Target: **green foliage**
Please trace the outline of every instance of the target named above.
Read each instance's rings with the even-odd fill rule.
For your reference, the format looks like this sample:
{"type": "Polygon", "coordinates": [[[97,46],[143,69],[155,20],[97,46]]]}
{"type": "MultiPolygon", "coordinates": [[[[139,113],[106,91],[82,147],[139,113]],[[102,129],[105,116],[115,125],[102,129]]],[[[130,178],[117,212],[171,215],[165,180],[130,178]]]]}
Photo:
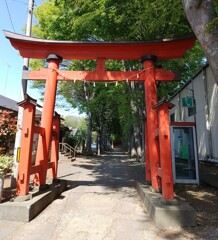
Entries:
{"type": "MultiPolygon", "coordinates": [[[[181,4],[179,0],[140,0],[126,1],[122,0],[94,1],[89,0],[71,1],[58,0],[46,2],[36,8],[35,14],[38,20],[38,25],[35,27],[40,29],[43,33],[37,35],[49,39],[76,40],[147,40],[170,37],[181,35],[192,31],[187,21],[181,4]],[[52,17],[50,16],[52,11],[52,17]]],[[[187,71],[187,74],[183,74],[182,79],[186,81],[188,73],[190,74],[189,68],[194,65],[200,68],[202,64],[190,62],[187,56],[184,60],[171,61],[170,65],[174,70],[176,67],[178,71],[183,72],[187,71]],[[188,68],[184,66],[184,61],[186,66],[188,61],[192,64],[188,68]]],[[[85,66],[84,62],[78,61],[76,64],[74,60],[69,69],[76,70],[85,70],[80,67],[85,66]]],[[[112,64],[108,60],[106,69],[115,70],[122,66],[116,67],[117,62],[112,64]]],[[[83,100],[77,96],[71,103],[74,107],[77,106],[78,99],[83,100]]],[[[202,53],[199,57],[199,48],[196,52],[196,59],[202,59],[202,53]]],[[[74,92],[79,91],[81,94],[81,87],[74,92]]],[[[62,83],[64,87],[69,84],[62,83]]],[[[167,92],[167,87],[164,91],[167,92]]],[[[70,99],[67,96],[67,101],[70,99]]],[[[166,85],[165,83],[162,87],[166,85]]]]}
{"type": "Polygon", "coordinates": [[[75,148],[80,145],[84,140],[85,142],[86,136],[87,126],[85,118],[83,118],[72,116],[67,116],[66,118],[65,116],[64,124],[65,124],[69,127],[76,129],[76,133],[74,135],[71,133],[67,134],[64,141],[70,145],[75,148]],[[73,118],[73,122],[72,120],[73,118]]]}
{"type": "MultiPolygon", "coordinates": [[[[33,27],[33,32],[35,36],[48,39],[69,40],[104,41],[123,40],[121,41],[138,40],[148,40],[172,37],[185,34],[192,31],[186,19],[180,0],[134,0],[130,1],[118,0],[77,0],[73,1],[61,0],[49,0],[38,6],[34,13],[39,22],[33,27]]],[[[93,83],[76,81],[77,82],[62,82],[58,83],[58,94],[64,97],[69,104],[73,107],[78,107],[81,112],[90,113],[92,120],[94,130],[104,130],[117,138],[128,133],[133,124],[139,124],[144,116],[138,114],[135,109],[142,108],[144,99],[143,92],[140,87],[136,84],[136,89],[131,90],[131,86],[124,83],[119,83],[115,88],[115,84],[110,84],[106,87],[102,84],[96,84],[95,88],[93,83]]],[[[161,83],[158,88],[159,98],[172,95],[180,86],[204,64],[203,54],[199,44],[196,44],[194,48],[186,53],[186,58],[168,61],[163,61],[156,63],[162,65],[164,69],[182,73],[181,81],[177,82],[161,83]]],[[[86,60],[71,60],[63,62],[61,66],[63,69],[76,70],[95,70],[96,66],[96,61],[86,60]]],[[[135,61],[118,61],[106,60],[106,70],[135,70],[140,68],[139,62],[135,61]]],[[[35,82],[33,86],[43,90],[43,84],[35,82]]],[[[38,68],[39,64],[35,63],[31,65],[33,69],[38,68]]]]}
{"type": "Polygon", "coordinates": [[[11,171],[11,170],[13,166],[13,157],[11,156],[4,155],[0,155],[0,176],[7,173],[7,172],[11,171]]]}
{"type": "Polygon", "coordinates": [[[191,31],[183,12],[181,4],[179,0],[170,0],[166,1],[162,0],[139,0],[127,1],[121,0],[93,1],[89,0],[71,1],[60,0],[56,1],[52,1],[50,0],[37,7],[34,13],[39,23],[33,27],[33,33],[39,37],[50,39],[75,40],[96,40],[147,40],[180,35],[191,31]]]}
{"type": "Polygon", "coordinates": [[[44,61],[37,59],[33,59],[35,60],[31,59],[30,62],[30,69],[35,70],[40,70],[45,64],[45,59],[44,61]]]}
{"type": "Polygon", "coordinates": [[[55,6],[53,1],[44,1],[43,4],[35,8],[34,13],[34,14],[38,21],[38,24],[35,24],[32,29],[32,31],[33,35],[41,38],[50,39],[59,39],[54,36],[58,34],[57,27],[55,23],[62,13],[61,14],[61,9],[55,6]],[[49,37],[52,35],[52,38],[49,37]]]}
{"type": "Polygon", "coordinates": [[[214,9],[216,16],[211,22],[207,24],[206,29],[207,32],[212,32],[217,30],[218,28],[218,0],[214,0],[212,1],[214,9]]]}
{"type": "Polygon", "coordinates": [[[65,116],[63,123],[65,126],[72,128],[79,128],[81,125],[81,123],[83,120],[84,119],[78,116],[72,116],[68,115],[70,116],[65,116]]]}
{"type": "Polygon", "coordinates": [[[210,23],[208,23],[206,28],[207,32],[212,32],[216,30],[217,28],[218,30],[218,17],[214,18],[210,23]]]}
{"type": "Polygon", "coordinates": [[[116,118],[116,108],[117,104],[114,100],[112,96],[115,93],[116,89],[114,89],[114,84],[108,84],[107,87],[102,84],[96,84],[96,88],[92,86],[92,90],[94,94],[95,97],[93,99],[86,103],[86,107],[88,111],[92,113],[93,125],[93,129],[97,131],[97,127],[104,125],[104,128],[108,130],[111,128],[114,118],[116,118]]]}
{"type": "Polygon", "coordinates": [[[180,1],[176,0],[162,1],[164,0],[149,0],[147,1],[136,1],[138,6],[137,9],[136,20],[131,28],[131,35],[133,39],[142,40],[147,40],[163,38],[176,36],[184,34],[191,31],[191,29],[187,21],[182,8],[180,1]]]}
{"type": "Polygon", "coordinates": [[[217,18],[218,16],[218,0],[212,0],[213,6],[214,6],[214,10],[216,14],[217,18]]]}
{"type": "Polygon", "coordinates": [[[163,98],[164,96],[169,97],[173,95],[180,87],[184,85],[184,83],[188,81],[203,65],[205,65],[206,61],[200,45],[197,41],[196,43],[192,49],[186,52],[184,58],[180,59],[165,61],[163,61],[160,63],[165,70],[172,71],[172,72],[180,74],[181,76],[179,81],[161,82],[158,88],[158,95],[159,99],[163,98]]]}

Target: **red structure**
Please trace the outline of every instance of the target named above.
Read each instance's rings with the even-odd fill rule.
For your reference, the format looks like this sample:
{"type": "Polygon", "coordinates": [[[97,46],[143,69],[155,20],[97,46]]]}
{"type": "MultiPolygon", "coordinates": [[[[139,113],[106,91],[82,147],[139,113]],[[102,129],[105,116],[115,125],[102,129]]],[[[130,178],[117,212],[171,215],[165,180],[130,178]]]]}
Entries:
{"type": "MultiPolygon", "coordinates": [[[[52,120],[52,116],[54,109],[54,101],[56,93],[57,80],[65,80],[104,81],[119,81],[128,79],[128,81],[144,81],[146,100],[146,113],[147,117],[146,126],[146,168],[147,173],[146,180],[151,181],[152,187],[158,190],[162,188],[165,199],[172,199],[172,190],[165,186],[170,180],[173,185],[171,177],[165,181],[163,178],[161,182],[159,167],[161,166],[162,176],[165,171],[165,165],[172,177],[172,172],[169,168],[169,164],[165,164],[164,161],[170,162],[170,141],[158,140],[161,138],[156,138],[156,134],[159,124],[166,116],[158,118],[158,114],[157,109],[152,107],[157,104],[156,81],[170,81],[175,79],[175,75],[170,72],[166,72],[161,69],[155,68],[155,63],[156,59],[170,59],[183,57],[185,51],[193,46],[195,39],[193,36],[189,36],[172,39],[165,39],[148,42],[90,42],[56,41],[38,39],[20,35],[5,31],[5,36],[8,38],[15,49],[19,50],[20,56],[28,58],[46,59],[49,63],[48,69],[43,69],[39,71],[23,71],[23,79],[40,80],[46,79],[46,84],[45,97],[42,116],[42,126],[45,130],[45,149],[41,144],[38,148],[37,157],[37,164],[42,163],[43,169],[41,174],[36,174],[35,183],[40,186],[45,184],[46,171],[48,163],[48,155],[51,136],[52,120]],[[96,71],[64,71],[58,70],[59,62],[63,59],[92,59],[97,61],[96,71]],[[143,71],[129,71],[125,72],[119,71],[105,71],[105,59],[120,60],[141,60],[144,66],[143,71]],[[169,145],[164,145],[164,149],[160,147],[160,143],[169,145]]],[[[164,128],[166,130],[170,126],[166,124],[164,128]]]]}
{"type": "Polygon", "coordinates": [[[165,199],[173,199],[174,197],[173,185],[172,166],[171,156],[170,141],[169,117],[169,112],[168,110],[173,108],[175,106],[174,105],[163,100],[163,101],[153,106],[153,109],[157,109],[158,113],[158,127],[155,132],[155,136],[159,143],[159,155],[160,159],[159,164],[156,169],[157,171],[157,175],[161,184],[161,188],[164,200],[165,199]]]}
{"type": "Polygon", "coordinates": [[[156,189],[160,189],[161,187],[160,182],[158,178],[157,171],[157,167],[160,163],[159,156],[159,149],[158,142],[155,138],[155,132],[158,126],[158,124],[157,111],[153,111],[153,107],[157,102],[157,93],[156,84],[155,69],[154,62],[156,61],[156,57],[152,55],[148,55],[141,58],[142,63],[143,61],[144,69],[148,69],[144,72],[144,79],[145,79],[144,83],[145,87],[146,107],[146,113],[147,119],[146,124],[146,128],[148,141],[146,147],[146,152],[148,152],[149,159],[146,159],[146,166],[150,166],[150,173],[151,179],[146,178],[148,179],[146,180],[151,180],[152,187],[156,189]]]}
{"type": "MultiPolygon", "coordinates": [[[[20,157],[19,167],[18,172],[18,176],[17,189],[16,194],[20,196],[24,196],[28,194],[29,190],[29,181],[31,175],[36,174],[40,176],[44,176],[44,170],[47,174],[47,169],[51,168],[52,173],[51,175],[51,179],[56,179],[57,177],[58,150],[59,139],[60,119],[60,115],[55,115],[53,123],[53,132],[51,154],[50,161],[48,162],[43,161],[34,163],[34,164],[31,163],[32,157],[33,138],[34,134],[39,134],[41,138],[40,139],[39,143],[44,146],[46,145],[45,138],[45,127],[40,127],[35,125],[35,120],[36,100],[33,99],[26,95],[26,99],[18,104],[24,108],[24,119],[22,133],[22,137],[20,157]]],[[[45,159],[46,155],[45,156],[46,151],[40,151],[43,152],[42,158],[45,159]]]]}
{"type": "Polygon", "coordinates": [[[50,168],[51,169],[50,178],[54,180],[57,179],[58,161],[59,157],[59,148],[60,130],[60,115],[56,113],[53,119],[52,139],[51,142],[51,152],[50,161],[48,164],[48,168],[50,168]]]}
{"type": "Polygon", "coordinates": [[[48,70],[46,78],[45,94],[44,98],[44,102],[41,121],[41,125],[45,130],[45,135],[40,137],[38,145],[38,149],[41,149],[41,151],[37,151],[36,159],[36,163],[38,164],[42,163],[42,170],[41,174],[36,173],[35,180],[35,184],[41,186],[41,185],[45,185],[48,165],[49,153],[51,141],[51,138],[53,119],[54,110],[56,94],[57,84],[57,72],[52,70],[53,69],[58,69],[60,61],[62,60],[61,58],[55,55],[49,55],[46,60],[48,61],[48,70]],[[43,139],[44,137],[44,141],[43,143],[43,139]]]}

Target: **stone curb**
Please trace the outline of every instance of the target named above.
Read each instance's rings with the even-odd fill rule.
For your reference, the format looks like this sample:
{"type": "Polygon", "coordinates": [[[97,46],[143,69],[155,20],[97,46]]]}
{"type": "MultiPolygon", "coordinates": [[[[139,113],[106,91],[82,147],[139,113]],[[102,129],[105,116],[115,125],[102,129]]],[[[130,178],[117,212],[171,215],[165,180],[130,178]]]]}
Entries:
{"type": "Polygon", "coordinates": [[[60,182],[49,185],[49,189],[45,191],[41,191],[36,194],[33,194],[33,198],[27,201],[21,202],[7,202],[0,204],[0,219],[3,220],[19,221],[24,222],[28,222],[32,220],[34,218],[44,209],[55,199],[59,196],[61,195],[61,193],[67,189],[67,181],[65,180],[60,180],[60,182]]]}
{"type": "Polygon", "coordinates": [[[149,185],[139,184],[141,183],[136,182],[135,185],[144,207],[152,220],[154,222],[155,226],[161,229],[171,229],[176,228],[196,226],[196,211],[189,205],[187,203],[181,202],[175,199],[173,200],[168,200],[168,201],[163,199],[161,194],[157,193],[151,192],[149,185]]]}

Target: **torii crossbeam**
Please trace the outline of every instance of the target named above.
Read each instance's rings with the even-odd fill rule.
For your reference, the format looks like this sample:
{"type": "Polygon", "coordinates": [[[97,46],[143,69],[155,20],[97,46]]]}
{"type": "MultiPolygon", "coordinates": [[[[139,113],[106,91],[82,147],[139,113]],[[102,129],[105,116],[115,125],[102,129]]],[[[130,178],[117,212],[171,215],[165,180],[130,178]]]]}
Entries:
{"type": "MultiPolygon", "coordinates": [[[[36,161],[42,163],[43,173],[37,179],[36,184],[41,185],[45,184],[47,167],[48,163],[52,121],[54,108],[57,84],[57,80],[74,80],[101,81],[118,81],[127,79],[130,81],[144,81],[146,101],[146,113],[147,117],[146,126],[146,180],[151,181],[152,187],[156,189],[161,189],[161,182],[159,176],[161,176],[161,166],[159,152],[159,141],[156,134],[158,129],[158,110],[154,107],[157,103],[157,98],[156,81],[170,81],[175,79],[175,75],[170,72],[166,72],[161,69],[156,69],[154,64],[156,59],[161,60],[179,58],[183,57],[185,51],[192,47],[195,42],[195,37],[192,35],[175,38],[157,40],[153,41],[133,42],[123,41],[115,42],[97,41],[93,42],[87,41],[57,41],[34,38],[4,31],[5,36],[9,39],[14,48],[18,50],[21,56],[26,58],[45,59],[49,62],[47,69],[42,69],[39,71],[23,71],[23,79],[30,80],[42,80],[46,79],[46,85],[41,125],[45,130],[45,138],[46,144],[42,145],[42,140],[38,145],[36,161]],[[117,71],[105,71],[105,59],[120,60],[141,60],[145,68],[141,71],[131,71],[127,72],[117,71]],[[64,59],[92,59],[97,61],[96,71],[67,71],[59,70],[59,64],[64,59]]],[[[164,165],[171,169],[170,174],[168,170],[167,182],[164,186],[164,199],[172,199],[174,196],[173,191],[172,168],[171,159],[167,159],[164,165]]],[[[170,145],[166,149],[167,152],[164,156],[170,156],[170,145]]],[[[27,192],[21,192],[24,196],[27,192]]],[[[169,127],[169,122],[165,125],[169,127]]],[[[160,129],[163,133],[165,129],[160,129]]],[[[161,152],[166,151],[163,148],[161,152]]],[[[167,141],[168,146],[170,141],[167,141]]]]}
{"type": "Polygon", "coordinates": [[[195,37],[191,34],[175,38],[161,39],[159,40],[149,41],[97,41],[93,42],[89,41],[62,41],[48,40],[30,37],[13,33],[12,32],[4,31],[5,36],[9,39],[12,45],[15,49],[19,50],[21,56],[27,58],[41,59],[45,59],[50,53],[60,56],[64,59],[82,59],[86,60],[91,59],[97,59],[104,58],[102,59],[123,60],[139,60],[142,56],[147,55],[152,55],[156,56],[159,60],[164,59],[169,59],[182,58],[186,50],[192,47],[195,41],[195,37]]]}

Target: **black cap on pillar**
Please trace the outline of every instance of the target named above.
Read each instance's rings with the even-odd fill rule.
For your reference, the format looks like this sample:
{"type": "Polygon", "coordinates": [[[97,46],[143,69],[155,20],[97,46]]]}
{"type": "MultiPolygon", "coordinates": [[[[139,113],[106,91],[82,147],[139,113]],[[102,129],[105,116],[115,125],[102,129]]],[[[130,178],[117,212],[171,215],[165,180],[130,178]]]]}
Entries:
{"type": "Polygon", "coordinates": [[[140,62],[143,63],[145,61],[150,60],[154,62],[156,62],[157,58],[155,55],[145,55],[140,58],[140,62]]]}
{"type": "Polygon", "coordinates": [[[62,62],[63,58],[62,57],[55,54],[49,54],[46,59],[47,63],[48,62],[51,60],[58,60],[60,64],[62,62]]]}

